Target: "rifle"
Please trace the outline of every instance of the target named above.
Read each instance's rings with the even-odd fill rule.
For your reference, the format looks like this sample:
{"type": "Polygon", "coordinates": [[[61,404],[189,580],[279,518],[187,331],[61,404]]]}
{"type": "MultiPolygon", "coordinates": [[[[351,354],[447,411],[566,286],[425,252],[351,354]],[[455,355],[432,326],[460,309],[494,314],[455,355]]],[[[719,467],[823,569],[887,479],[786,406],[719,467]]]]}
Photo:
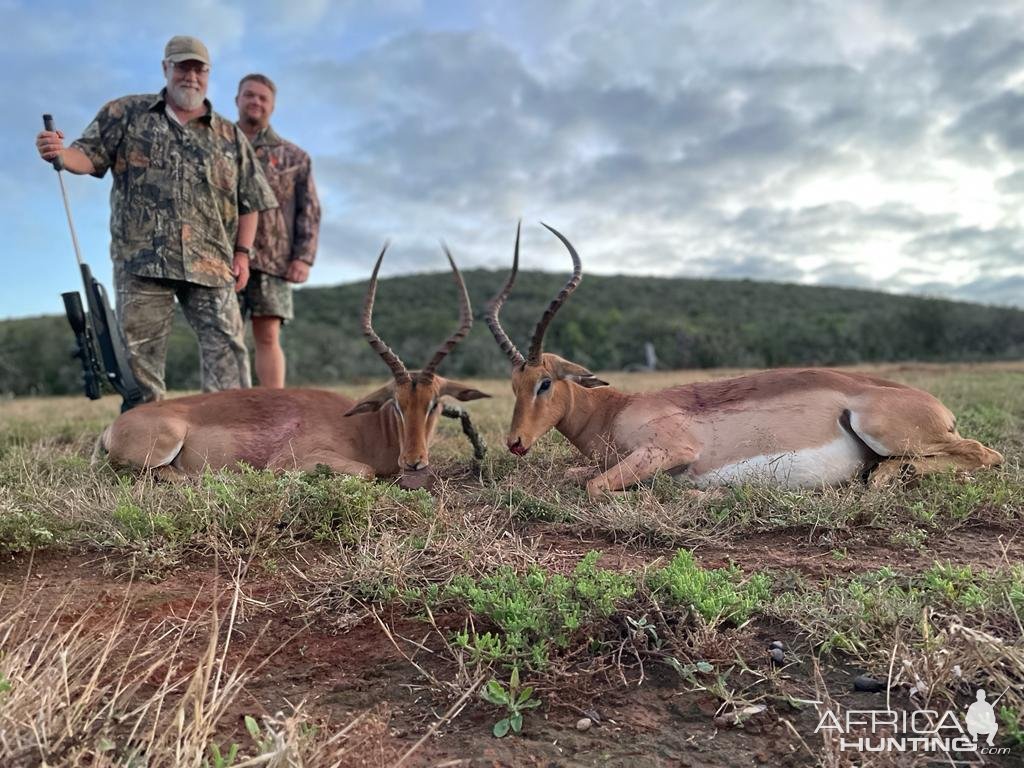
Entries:
{"type": "MultiPolygon", "coordinates": [[[[64,166],[62,157],[58,155],[52,162],[57,173],[74,249],[83,282],[88,310],[86,315],[79,293],[75,291],[62,293],[68,321],[75,335],[76,349],[71,355],[81,360],[84,392],[89,399],[98,399],[101,395],[101,382],[106,381],[109,386],[122,396],[122,413],[144,402],[144,397],[129,364],[129,355],[122,331],[111,308],[104,286],[92,275],[90,267],[83,261],[72,218],[62,173],[64,166]]],[[[52,115],[43,114],[44,130],[55,131],[52,115]]]]}

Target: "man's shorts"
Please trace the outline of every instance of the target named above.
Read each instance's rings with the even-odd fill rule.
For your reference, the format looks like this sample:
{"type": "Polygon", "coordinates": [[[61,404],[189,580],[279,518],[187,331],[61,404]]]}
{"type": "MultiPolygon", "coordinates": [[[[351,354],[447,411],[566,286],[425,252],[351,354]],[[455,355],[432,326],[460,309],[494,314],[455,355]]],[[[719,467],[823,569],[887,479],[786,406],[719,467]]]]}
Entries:
{"type": "Polygon", "coordinates": [[[263,317],[272,316],[281,318],[283,322],[293,319],[292,285],[284,279],[261,271],[252,270],[246,287],[239,295],[240,307],[243,316],[263,317]]]}

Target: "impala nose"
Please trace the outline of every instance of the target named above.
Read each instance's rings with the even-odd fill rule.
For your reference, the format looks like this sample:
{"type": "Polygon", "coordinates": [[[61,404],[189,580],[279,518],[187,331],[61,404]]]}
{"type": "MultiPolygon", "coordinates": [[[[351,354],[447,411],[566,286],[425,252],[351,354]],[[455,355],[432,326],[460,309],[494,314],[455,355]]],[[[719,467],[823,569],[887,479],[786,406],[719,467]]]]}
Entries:
{"type": "Polygon", "coordinates": [[[525,456],[530,448],[523,446],[521,438],[518,437],[513,441],[510,437],[507,441],[508,449],[514,454],[520,456],[525,456]]]}
{"type": "Polygon", "coordinates": [[[405,471],[420,471],[428,466],[428,462],[422,459],[418,459],[412,462],[405,462],[405,471]]]}

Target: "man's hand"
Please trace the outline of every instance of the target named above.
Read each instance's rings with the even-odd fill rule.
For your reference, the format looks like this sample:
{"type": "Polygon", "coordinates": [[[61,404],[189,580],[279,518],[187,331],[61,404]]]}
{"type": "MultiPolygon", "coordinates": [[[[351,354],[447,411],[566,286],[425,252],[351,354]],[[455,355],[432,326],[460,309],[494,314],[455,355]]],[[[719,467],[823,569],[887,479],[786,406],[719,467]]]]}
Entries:
{"type": "Polygon", "coordinates": [[[249,260],[249,256],[245,254],[236,252],[234,255],[232,273],[235,278],[235,291],[240,292],[244,290],[249,280],[250,275],[249,260]]]}
{"type": "Polygon", "coordinates": [[[285,278],[286,280],[293,283],[303,283],[308,279],[310,268],[309,264],[297,259],[293,259],[290,263],[285,278]]]}
{"type": "Polygon", "coordinates": [[[42,159],[48,162],[51,162],[58,157],[64,149],[62,141],[64,137],[63,132],[59,130],[53,131],[44,131],[37,134],[36,141],[36,147],[42,159]]]}

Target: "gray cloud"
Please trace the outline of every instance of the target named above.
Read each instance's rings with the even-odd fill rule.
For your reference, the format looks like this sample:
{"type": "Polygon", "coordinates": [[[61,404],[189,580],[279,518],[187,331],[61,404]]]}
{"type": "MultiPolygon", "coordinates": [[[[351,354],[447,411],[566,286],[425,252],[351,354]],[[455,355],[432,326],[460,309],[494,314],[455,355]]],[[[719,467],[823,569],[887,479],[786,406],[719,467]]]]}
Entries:
{"type": "MultiPolygon", "coordinates": [[[[281,89],[278,125],[312,152],[326,216],[315,280],[362,279],[385,237],[395,238],[384,273],[443,268],[436,238],[446,237],[464,267],[507,265],[517,218],[524,217],[523,267],[562,270],[564,253],[534,222],[546,219],[574,240],[589,272],[746,277],[929,292],[1018,303],[1021,233],[1015,225],[1024,176],[1011,167],[1024,147],[1024,7],[1010,1],[817,3],[791,13],[774,2],[687,4],[650,1],[627,4],[523,1],[432,12],[410,0],[366,7],[302,0],[286,25],[263,34],[281,89]],[[909,266],[880,285],[876,275],[892,273],[874,247],[882,241],[909,266]],[[979,177],[988,177],[991,195],[978,203],[979,177]],[[969,170],[972,188],[958,183],[969,170]]],[[[250,40],[273,15],[269,4],[213,6],[194,0],[184,7],[188,20],[227,30],[212,41],[230,67],[264,66],[250,40]]],[[[138,73],[117,77],[95,52],[81,63],[83,96],[67,106],[68,119],[84,124],[102,102],[138,73]]],[[[39,92],[59,104],[53,73],[45,70],[14,92],[19,111],[38,112],[39,92]]],[[[165,34],[155,12],[144,11],[132,52],[137,59],[165,34]]],[[[27,12],[16,15],[23,56],[42,33],[27,12]]],[[[112,48],[125,34],[126,25],[111,21],[89,32],[112,48]]],[[[21,153],[7,168],[29,167],[21,153]]]]}

